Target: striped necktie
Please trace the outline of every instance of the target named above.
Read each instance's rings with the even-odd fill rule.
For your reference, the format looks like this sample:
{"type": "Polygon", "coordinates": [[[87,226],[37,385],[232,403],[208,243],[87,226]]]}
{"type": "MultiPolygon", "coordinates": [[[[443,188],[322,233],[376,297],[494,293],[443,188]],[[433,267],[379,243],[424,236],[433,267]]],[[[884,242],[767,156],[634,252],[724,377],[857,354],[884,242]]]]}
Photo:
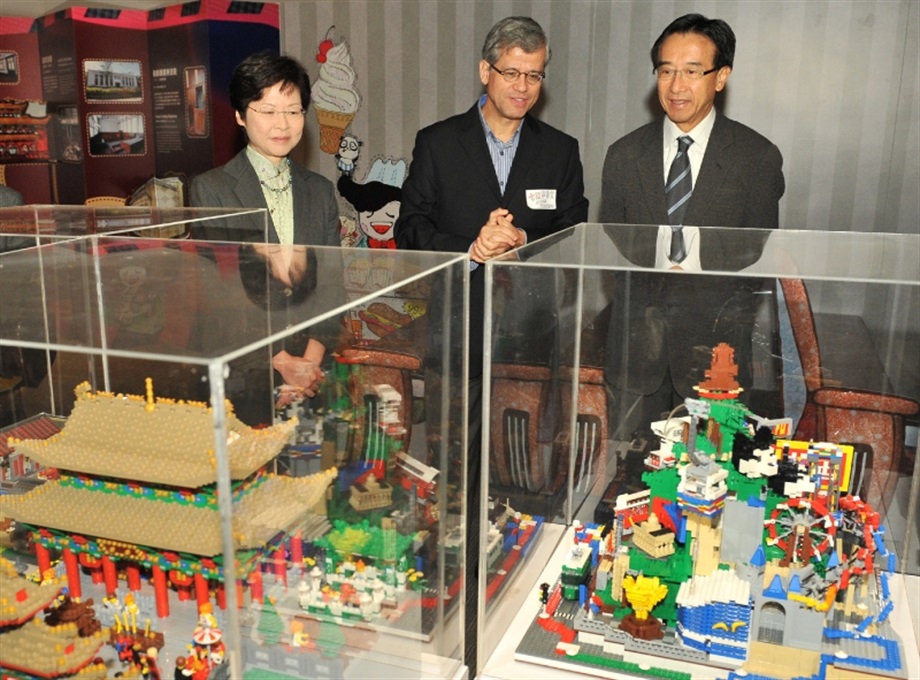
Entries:
{"type": "Polygon", "coordinates": [[[692,177],[688,154],[688,150],[693,141],[690,136],[680,136],[678,140],[678,152],[671,164],[665,189],[669,223],[672,227],[672,235],[670,251],[670,259],[677,264],[686,258],[686,253],[682,231],[683,218],[692,193],[692,177]]]}

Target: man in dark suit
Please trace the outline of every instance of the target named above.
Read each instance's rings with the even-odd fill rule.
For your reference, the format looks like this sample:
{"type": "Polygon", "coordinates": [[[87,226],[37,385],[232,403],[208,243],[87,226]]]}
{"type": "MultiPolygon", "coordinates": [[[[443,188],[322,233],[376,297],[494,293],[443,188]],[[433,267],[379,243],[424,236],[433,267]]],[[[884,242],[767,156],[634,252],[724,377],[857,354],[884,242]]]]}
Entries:
{"type": "MultiPolygon", "coordinates": [[[[487,91],[470,110],[425,128],[417,134],[411,167],[402,188],[402,205],[394,231],[398,248],[469,253],[472,261],[470,279],[469,427],[468,476],[468,573],[475,575],[477,562],[480,450],[484,277],[482,263],[513,248],[586,220],[588,203],[584,196],[583,175],[577,140],[532,117],[529,112],[537,102],[551,55],[546,36],[538,23],[528,17],[510,17],[497,22],[484,41],[478,75],[487,91]]],[[[468,616],[466,655],[471,677],[476,674],[475,616],[468,616]]],[[[476,580],[468,579],[467,608],[476,611],[476,580]]],[[[430,311],[431,325],[440,316],[430,311]]]]}
{"type": "MultiPolygon", "coordinates": [[[[626,135],[609,147],[603,171],[600,219],[606,223],[663,225],[656,229],[607,228],[625,256],[638,266],[696,271],[738,271],[758,260],[766,235],[738,230],[700,230],[698,226],[778,228],[778,204],[785,188],[779,149],[759,133],[716,112],[714,105],[716,94],[724,89],[732,69],[736,37],[726,22],[690,13],[673,21],[661,34],[650,51],[658,85],[658,97],[666,116],[626,135]]],[[[735,345],[741,386],[750,388],[752,368],[751,333],[762,284],[756,280],[707,276],[666,276],[637,273],[619,278],[623,288],[615,294],[611,327],[607,340],[606,374],[615,395],[644,396],[645,405],[630,425],[639,425],[693,395],[692,386],[699,382],[713,346],[722,339],[735,345]]],[[[620,400],[621,414],[628,409],[620,400]]]]}

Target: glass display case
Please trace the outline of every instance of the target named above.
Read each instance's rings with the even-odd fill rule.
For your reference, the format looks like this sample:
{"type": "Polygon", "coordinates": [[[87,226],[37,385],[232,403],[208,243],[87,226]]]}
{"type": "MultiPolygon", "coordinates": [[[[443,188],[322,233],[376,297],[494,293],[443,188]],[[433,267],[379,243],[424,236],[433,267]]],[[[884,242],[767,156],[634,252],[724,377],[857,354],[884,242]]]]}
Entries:
{"type": "Polygon", "coordinates": [[[486,265],[483,446],[488,453],[480,521],[489,523],[480,543],[480,665],[484,678],[571,677],[572,672],[609,677],[790,677],[819,677],[917,677],[920,474],[916,461],[920,384],[920,235],[702,228],[693,231],[696,247],[685,268],[655,268],[656,252],[669,239],[669,227],[583,224],[526,246],[486,265]]]}
{"type": "Polygon", "coordinates": [[[155,664],[162,678],[183,670],[191,677],[272,678],[462,677],[466,421],[454,418],[451,404],[464,400],[467,258],[459,255],[91,235],[0,254],[0,347],[4,379],[0,417],[0,589],[17,600],[0,614],[0,666],[6,671],[49,677],[82,670],[96,677],[146,673],[155,664]]]}
{"type": "MultiPolygon", "coordinates": [[[[184,238],[194,233],[201,234],[207,230],[223,230],[221,240],[250,241],[254,238],[232,238],[235,234],[256,233],[264,237],[267,229],[267,212],[263,209],[168,208],[152,207],[101,207],[54,205],[28,205],[14,207],[0,208],[0,253],[49,242],[86,236],[122,233],[158,238],[184,238]]],[[[209,238],[210,234],[203,233],[199,238],[209,238]]]]}

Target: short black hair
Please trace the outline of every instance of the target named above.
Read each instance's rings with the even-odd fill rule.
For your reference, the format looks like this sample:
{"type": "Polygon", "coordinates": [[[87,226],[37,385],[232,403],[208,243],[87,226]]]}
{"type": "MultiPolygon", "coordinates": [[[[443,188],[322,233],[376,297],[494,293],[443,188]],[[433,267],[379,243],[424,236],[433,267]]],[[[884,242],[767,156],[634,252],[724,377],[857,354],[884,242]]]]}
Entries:
{"type": "Polygon", "coordinates": [[[700,14],[686,14],[674,20],[665,28],[652,47],[650,53],[653,69],[657,69],[660,65],[660,51],[663,43],[670,35],[693,33],[702,35],[710,39],[716,47],[715,61],[713,68],[718,69],[724,66],[732,67],[736,41],[735,36],[731,28],[723,19],[710,19],[700,14]]]}
{"type": "Polygon", "coordinates": [[[306,111],[310,100],[310,79],[299,61],[290,57],[277,55],[269,51],[262,51],[248,56],[236,67],[231,78],[229,89],[230,102],[234,109],[244,118],[248,105],[262,98],[264,90],[281,83],[282,89],[295,88],[299,91],[302,105],[306,111]]]}

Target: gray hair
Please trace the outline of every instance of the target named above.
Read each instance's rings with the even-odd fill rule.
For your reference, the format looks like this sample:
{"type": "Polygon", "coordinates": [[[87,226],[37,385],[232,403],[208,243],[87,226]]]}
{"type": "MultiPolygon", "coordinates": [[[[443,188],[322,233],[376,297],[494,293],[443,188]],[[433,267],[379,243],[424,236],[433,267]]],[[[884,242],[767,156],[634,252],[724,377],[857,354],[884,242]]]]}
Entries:
{"type": "Polygon", "coordinates": [[[549,63],[551,56],[551,52],[546,35],[542,28],[536,21],[529,17],[508,17],[496,23],[489,32],[485,39],[482,50],[482,59],[489,63],[494,65],[504,51],[517,47],[530,54],[538,51],[542,48],[546,49],[545,65],[549,63]]]}

